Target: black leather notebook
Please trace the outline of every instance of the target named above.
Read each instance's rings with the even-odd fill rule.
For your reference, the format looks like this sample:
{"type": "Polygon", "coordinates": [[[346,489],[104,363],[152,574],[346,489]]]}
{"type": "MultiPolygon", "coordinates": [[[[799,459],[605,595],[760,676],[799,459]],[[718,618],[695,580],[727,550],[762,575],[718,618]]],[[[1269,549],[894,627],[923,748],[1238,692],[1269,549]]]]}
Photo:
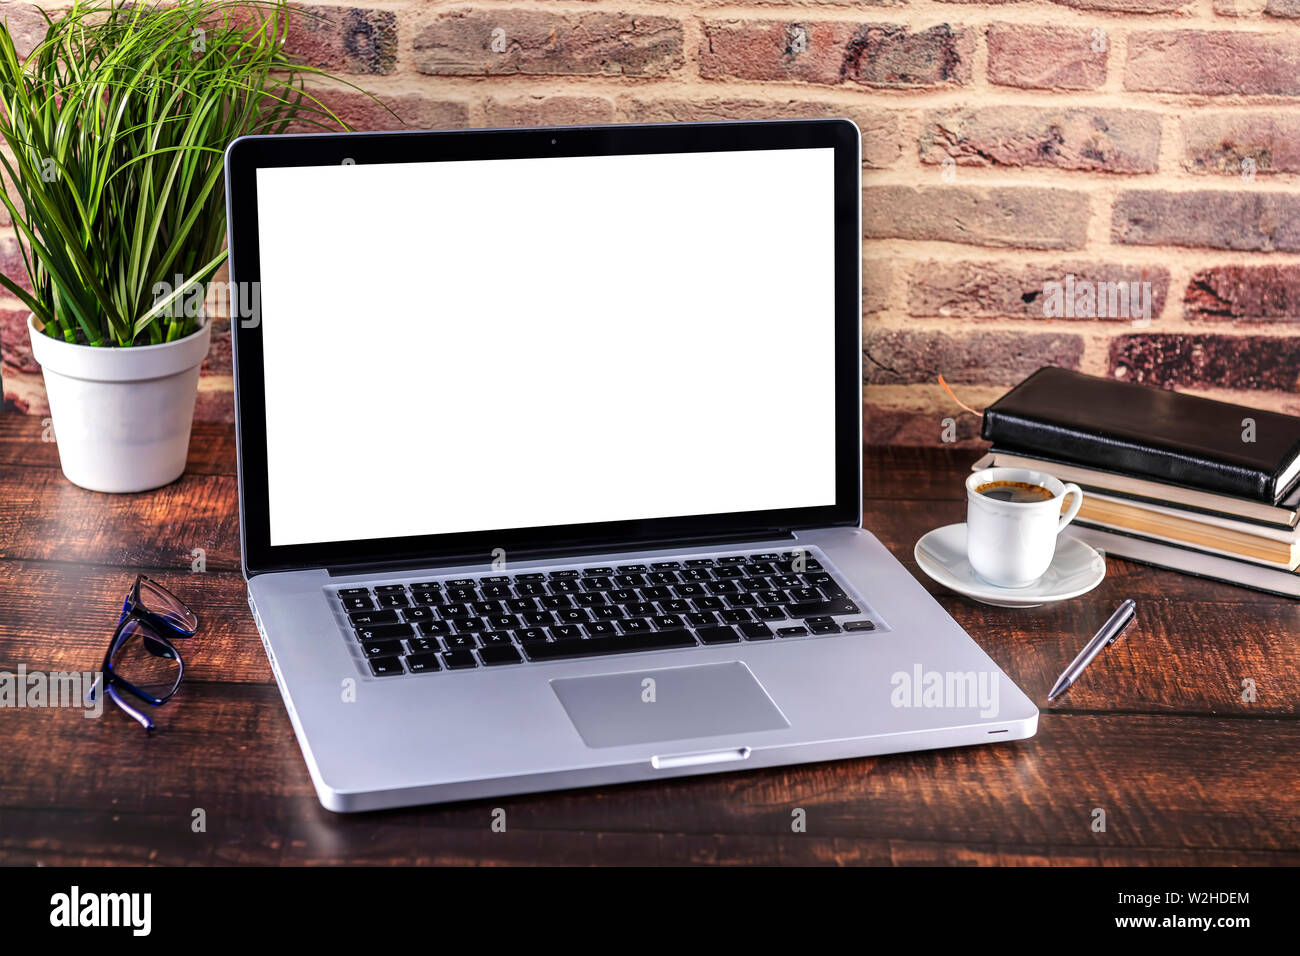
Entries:
{"type": "Polygon", "coordinates": [[[1271,504],[1279,502],[1300,475],[1300,418],[1146,386],[1132,384],[1053,367],[1039,369],[984,411],[982,437],[1000,447],[1271,504]]]}

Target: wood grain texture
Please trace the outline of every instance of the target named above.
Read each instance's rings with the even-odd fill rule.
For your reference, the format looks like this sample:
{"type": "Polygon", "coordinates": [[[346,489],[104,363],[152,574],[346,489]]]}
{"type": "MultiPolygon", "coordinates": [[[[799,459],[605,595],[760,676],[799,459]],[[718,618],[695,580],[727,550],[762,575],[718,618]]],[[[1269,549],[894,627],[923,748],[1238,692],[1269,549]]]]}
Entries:
{"type": "MultiPolygon", "coordinates": [[[[0,415],[0,669],[67,670],[96,668],[126,586],[144,568],[192,602],[204,627],[186,653],[187,679],[179,698],[158,712],[160,732],[150,739],[117,712],[92,721],[69,709],[0,710],[0,860],[22,864],[248,864],[253,863],[624,864],[981,865],[1300,864],[1300,604],[1111,559],[1107,581],[1083,599],[1026,611],[983,607],[923,582],[1043,709],[1038,736],[1015,744],[920,753],[342,817],[320,808],[248,612],[238,561],[233,445],[229,426],[196,426],[188,474],[170,487],[142,495],[106,496],[77,490],[63,479],[35,420],[0,415]],[[1123,596],[1139,600],[1139,621],[1054,705],[1041,704],[1056,675],[1123,596]],[[1257,682],[1258,701],[1245,704],[1239,687],[1246,676],[1257,682]],[[489,829],[494,807],[507,811],[507,833],[489,829]],[[807,811],[807,833],[790,832],[795,807],[807,811]],[[206,549],[207,571],[191,571],[194,547],[206,549]],[[1091,831],[1092,811],[1106,809],[1107,832],[1091,831]],[[207,813],[207,833],[190,830],[195,808],[207,813]]],[[[867,464],[866,524],[916,573],[910,549],[925,529],[964,518],[961,479],[973,453],[938,449],[875,449],[867,464]]]]}

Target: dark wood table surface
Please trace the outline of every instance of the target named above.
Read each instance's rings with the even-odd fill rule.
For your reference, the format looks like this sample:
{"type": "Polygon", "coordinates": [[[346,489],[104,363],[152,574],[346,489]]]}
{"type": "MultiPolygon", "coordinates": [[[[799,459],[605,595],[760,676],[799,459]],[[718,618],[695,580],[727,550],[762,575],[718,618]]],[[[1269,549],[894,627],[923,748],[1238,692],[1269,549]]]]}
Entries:
{"type": "Polygon", "coordinates": [[[139,570],[155,575],[191,603],[203,621],[201,636],[186,646],[186,681],[179,696],[156,713],[160,730],[152,737],[110,705],[98,721],[72,709],[0,709],[0,862],[13,864],[504,863],[627,864],[744,863],[785,864],[1300,864],[1300,603],[1112,559],[1104,584],[1084,598],[1030,610],[989,608],[945,592],[916,571],[911,548],[925,529],[965,519],[961,478],[975,454],[944,449],[881,449],[868,452],[866,522],[1043,710],[1037,736],[1027,741],[349,816],[331,814],[319,806],[251,619],[239,567],[234,438],[230,426],[196,425],[186,475],[166,488],[138,495],[91,494],[66,482],[37,419],[6,413],[0,423],[0,670],[61,671],[97,669],[126,590],[139,570]],[[1045,693],[1066,664],[1124,596],[1139,601],[1140,620],[1091,666],[1079,686],[1050,706],[1045,693]],[[493,808],[506,809],[507,832],[492,832],[493,808]],[[791,832],[794,808],[806,810],[807,832],[791,832]],[[1257,700],[1242,701],[1244,678],[1255,681],[1257,700]],[[1092,829],[1095,807],[1106,812],[1105,832],[1092,829]],[[191,826],[198,808],[206,819],[205,833],[191,826]],[[190,570],[200,548],[207,570],[190,570]]]}

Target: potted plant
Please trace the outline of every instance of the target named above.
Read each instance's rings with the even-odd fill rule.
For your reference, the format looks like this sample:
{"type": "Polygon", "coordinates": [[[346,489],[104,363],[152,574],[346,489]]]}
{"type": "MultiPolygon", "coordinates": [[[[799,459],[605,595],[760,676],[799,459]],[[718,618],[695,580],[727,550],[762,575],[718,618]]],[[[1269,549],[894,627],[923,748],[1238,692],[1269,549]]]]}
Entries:
{"type": "Polygon", "coordinates": [[[336,116],[303,88],[304,75],[323,71],[294,64],[284,49],[289,10],[284,0],[188,0],[170,5],[112,0],[75,0],[69,9],[47,17],[47,36],[22,62],[6,27],[0,26],[0,134],[10,155],[1,154],[0,197],[12,220],[25,264],[27,283],[0,274],[0,283],[32,311],[28,321],[34,356],[42,367],[63,473],[75,484],[97,491],[130,492],[166,485],[184,471],[200,366],[208,351],[210,330],[202,310],[203,289],[225,260],[224,149],[238,135],[283,131],[289,124],[342,127],[336,116]]]}

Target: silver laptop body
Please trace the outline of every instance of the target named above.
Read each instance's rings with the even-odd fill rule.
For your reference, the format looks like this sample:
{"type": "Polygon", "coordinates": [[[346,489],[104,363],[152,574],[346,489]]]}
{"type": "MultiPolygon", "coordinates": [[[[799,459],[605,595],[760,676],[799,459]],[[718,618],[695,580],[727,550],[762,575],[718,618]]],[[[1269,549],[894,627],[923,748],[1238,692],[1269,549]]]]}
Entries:
{"type": "Polygon", "coordinates": [[[226,154],[232,283],[258,284],[258,314],[233,316],[243,557],[253,615],[321,804],[346,812],[1021,739],[1036,733],[1037,708],[861,523],[859,132],[848,120],[243,138],[226,154]],[[489,288],[470,316],[457,285],[489,288]],[[361,302],[389,303],[371,323],[356,319],[361,302]],[[623,248],[637,267],[608,280],[623,248]],[[786,286],[771,279],[782,262],[796,264],[786,286]],[[420,294],[392,290],[419,272],[420,294]],[[345,208],[336,230],[318,207],[345,208]],[[523,219],[488,230],[506,208],[523,219]],[[509,325],[522,307],[539,325],[509,325]],[[598,387],[573,387],[584,375],[600,376],[598,387]],[[488,394],[463,372],[496,382],[488,394]],[[410,259],[382,282],[374,273],[410,259]]]}

